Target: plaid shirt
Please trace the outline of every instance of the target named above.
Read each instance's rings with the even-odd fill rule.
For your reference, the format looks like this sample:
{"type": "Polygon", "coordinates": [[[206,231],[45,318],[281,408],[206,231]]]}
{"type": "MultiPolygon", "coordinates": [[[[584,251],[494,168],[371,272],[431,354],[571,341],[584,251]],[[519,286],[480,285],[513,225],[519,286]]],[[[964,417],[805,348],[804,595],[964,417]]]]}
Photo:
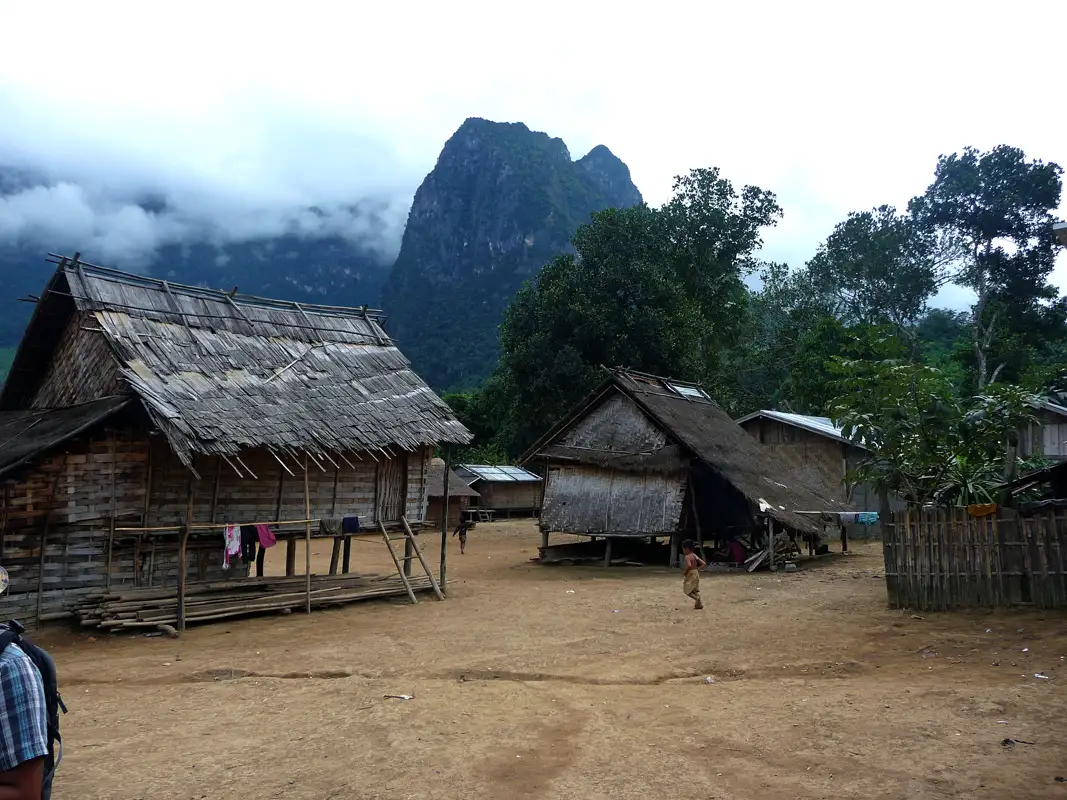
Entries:
{"type": "Polygon", "coordinates": [[[25,762],[48,754],[47,713],[43,683],[38,669],[27,655],[15,644],[10,644],[0,655],[0,772],[8,771],[25,762]]]}

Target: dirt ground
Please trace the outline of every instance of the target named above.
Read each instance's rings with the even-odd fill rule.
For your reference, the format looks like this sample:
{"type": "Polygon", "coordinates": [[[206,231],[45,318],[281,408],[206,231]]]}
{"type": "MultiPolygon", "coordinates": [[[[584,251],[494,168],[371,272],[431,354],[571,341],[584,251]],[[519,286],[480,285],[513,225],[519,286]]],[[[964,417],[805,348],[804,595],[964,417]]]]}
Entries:
{"type": "MultiPolygon", "coordinates": [[[[886,609],[880,548],[869,543],[791,574],[704,575],[705,611],[693,612],[676,570],[650,568],[547,567],[530,563],[539,537],[531,521],[477,526],[462,557],[450,539],[448,601],[375,601],[315,613],[255,618],[193,628],[180,639],[49,634],[41,638],[54,652],[69,713],[62,721],[66,749],[53,798],[170,798],[543,798],[704,800],[708,798],[1067,798],[1067,716],[1067,615],[1057,613],[914,615],[886,609]],[[389,694],[413,694],[412,700],[386,699],[389,694]]],[[[380,543],[355,545],[354,564],[361,570],[384,570],[389,559],[380,543]]],[[[329,544],[314,544],[312,563],[322,570],[329,560],[329,544]]],[[[432,563],[438,560],[439,536],[421,536],[432,563]]]]}

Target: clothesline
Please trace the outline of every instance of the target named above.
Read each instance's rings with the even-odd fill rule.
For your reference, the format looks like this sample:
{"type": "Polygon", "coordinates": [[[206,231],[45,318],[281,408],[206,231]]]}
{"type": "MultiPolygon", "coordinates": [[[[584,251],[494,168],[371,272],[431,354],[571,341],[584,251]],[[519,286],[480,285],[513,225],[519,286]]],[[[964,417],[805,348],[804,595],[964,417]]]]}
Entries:
{"type": "MultiPolygon", "coordinates": [[[[228,526],[257,525],[273,525],[278,526],[314,523],[320,522],[320,518],[310,519],[289,520],[260,522],[228,522],[197,524],[189,526],[189,530],[225,530],[228,526]]],[[[115,532],[156,532],[181,531],[185,529],[184,525],[176,526],[148,527],[116,527],[115,532]]]]}

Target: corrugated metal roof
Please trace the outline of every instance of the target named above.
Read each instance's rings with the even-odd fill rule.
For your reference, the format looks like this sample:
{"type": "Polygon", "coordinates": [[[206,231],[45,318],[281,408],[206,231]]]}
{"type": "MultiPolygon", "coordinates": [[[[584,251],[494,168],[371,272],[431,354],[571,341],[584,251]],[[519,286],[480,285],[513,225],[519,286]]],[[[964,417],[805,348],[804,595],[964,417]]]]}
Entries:
{"type": "Polygon", "coordinates": [[[541,477],[520,467],[512,466],[474,465],[464,464],[459,466],[460,470],[465,470],[476,479],[494,482],[521,482],[542,481],[541,477]]]}
{"type": "Polygon", "coordinates": [[[805,429],[836,440],[853,444],[843,436],[841,428],[835,425],[830,418],[818,416],[804,415],[773,410],[761,410],[745,416],[737,420],[738,425],[742,425],[751,420],[761,416],[805,429]]]}

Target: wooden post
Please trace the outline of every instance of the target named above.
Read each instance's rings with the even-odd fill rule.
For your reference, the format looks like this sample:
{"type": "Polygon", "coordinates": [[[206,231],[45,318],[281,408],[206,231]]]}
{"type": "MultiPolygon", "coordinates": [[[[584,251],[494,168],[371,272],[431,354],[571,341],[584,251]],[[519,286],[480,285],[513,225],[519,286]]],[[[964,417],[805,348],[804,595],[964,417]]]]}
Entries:
{"type": "Polygon", "coordinates": [[[435,579],[420,549],[414,539],[415,536],[406,517],[402,517],[402,522],[404,526],[406,534],[412,543],[413,549],[428,577],[432,587],[439,600],[444,600],[445,597],[439,585],[435,579]]]}
{"type": "Polygon", "coordinates": [[[670,552],[669,556],[670,562],[670,567],[674,568],[674,567],[678,566],[678,561],[679,539],[677,530],[672,533],[670,540],[670,552]]]}
{"type": "Polygon", "coordinates": [[[692,479],[692,475],[690,471],[688,478],[688,482],[690,497],[691,512],[693,517],[697,535],[698,552],[703,560],[704,556],[703,544],[704,539],[697,508],[697,504],[695,494],[695,485],[692,479]]]}
{"type": "Polygon", "coordinates": [[[44,582],[43,584],[47,541],[53,512],[55,507],[55,497],[58,483],[66,469],[68,457],[64,456],[60,463],[59,470],[53,478],[47,502],[45,506],[45,517],[41,540],[41,546],[39,558],[39,570],[37,592],[35,621],[36,629],[40,629],[42,619],[44,582]]]}
{"type": "MultiPolygon", "coordinates": [[[[286,539],[286,576],[291,577],[295,575],[295,562],[296,556],[295,537],[289,534],[286,539]]],[[[283,504],[283,491],[285,470],[279,465],[280,473],[277,502],[276,520],[282,520],[281,511],[283,504]]]]}
{"type": "Polygon", "coordinates": [[[603,566],[608,567],[610,566],[612,555],[612,543],[614,537],[608,535],[605,539],[605,552],[603,566]]]}
{"type": "Polygon", "coordinates": [[[843,524],[839,526],[840,528],[840,537],[842,549],[842,553],[848,553],[848,543],[847,526],[843,524]]]}
{"type": "MultiPolygon", "coordinates": [[[[274,520],[281,520],[284,480],[286,469],[279,463],[279,479],[274,520]]],[[[257,577],[263,577],[264,574],[266,549],[260,544],[257,554],[256,563],[256,573],[257,577]]]]}
{"type": "Polygon", "coordinates": [[[539,520],[542,516],[548,487],[550,471],[550,462],[548,456],[545,456],[543,463],[544,475],[543,474],[540,499],[537,506],[537,516],[539,520]]]}
{"type": "Polygon", "coordinates": [[[187,523],[183,528],[179,536],[178,561],[178,590],[177,613],[177,627],[179,631],[184,631],[186,626],[185,615],[187,547],[191,529],[187,523]]]}
{"type": "MultiPolygon", "coordinates": [[[[148,438],[148,457],[146,469],[146,478],[145,495],[142,509],[141,522],[141,527],[148,527],[152,487],[153,469],[153,447],[151,438],[148,438]]],[[[143,536],[137,535],[135,539],[134,550],[134,586],[140,586],[143,582],[143,576],[141,570],[141,553],[143,536]]]]}
{"type": "Polygon", "coordinates": [[[52,502],[46,508],[44,527],[42,532],[39,559],[39,572],[37,590],[35,622],[36,629],[39,630],[42,622],[43,584],[45,565],[46,548],[52,513],[52,502]]]}
{"type": "Polygon", "coordinates": [[[305,510],[305,567],[306,589],[306,613],[311,614],[311,534],[309,486],[308,457],[305,452],[304,465],[304,488],[305,510]]]}
{"type": "Polygon", "coordinates": [[[412,603],[417,605],[418,601],[398,559],[391,545],[391,542],[383,522],[379,518],[378,526],[391,558],[412,603]]]}
{"type": "Polygon", "coordinates": [[[105,582],[105,590],[110,590],[112,572],[114,539],[116,523],[115,519],[116,513],[116,467],[117,451],[114,432],[112,429],[109,433],[109,451],[111,459],[110,482],[110,491],[109,532],[107,548],[107,560],[105,582]]]}
{"type": "Polygon", "coordinates": [[[549,532],[548,528],[543,525],[541,527],[541,548],[542,550],[548,547],[549,543],[549,532]]]}
{"type": "MultiPolygon", "coordinates": [[[[338,536],[334,536],[329,574],[336,575],[339,566],[341,543],[347,537],[338,536]]],[[[336,511],[338,487],[340,471],[340,466],[336,465],[333,486],[330,516],[332,519],[336,518],[336,511]]]]}
{"type": "Polygon", "coordinates": [[[775,572],[775,541],[774,522],[772,517],[768,514],[767,519],[768,541],[768,567],[771,572],[775,572]]]}
{"type": "Polygon", "coordinates": [[[192,473],[190,473],[188,484],[187,506],[184,527],[179,537],[178,560],[177,623],[178,631],[184,631],[186,624],[185,604],[186,594],[187,560],[187,550],[189,537],[191,532],[192,518],[194,506],[194,486],[192,473]]]}
{"type": "Polygon", "coordinates": [[[446,445],[444,449],[444,458],[445,464],[443,486],[443,505],[441,525],[441,536],[439,581],[442,591],[447,592],[446,577],[447,546],[448,540],[448,519],[449,497],[448,489],[450,469],[449,453],[446,445]]]}

